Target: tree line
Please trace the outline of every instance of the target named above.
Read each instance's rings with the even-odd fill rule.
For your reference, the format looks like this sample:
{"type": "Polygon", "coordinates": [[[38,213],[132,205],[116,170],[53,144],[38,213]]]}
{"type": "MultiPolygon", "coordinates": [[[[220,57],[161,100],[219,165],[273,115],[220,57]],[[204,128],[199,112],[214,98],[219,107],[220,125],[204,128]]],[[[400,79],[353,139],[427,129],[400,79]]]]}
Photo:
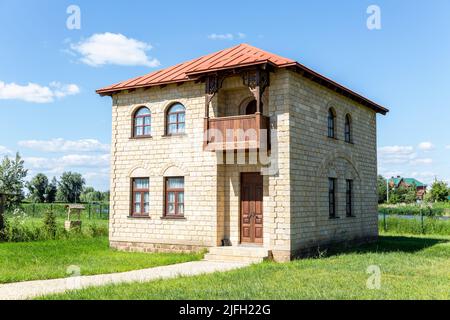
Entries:
{"type": "MultiPolygon", "coordinates": [[[[403,203],[415,203],[417,200],[417,193],[416,186],[412,185],[408,187],[401,186],[397,187],[389,186],[389,200],[387,200],[387,196],[388,186],[387,180],[383,176],[379,175],[377,181],[378,203],[388,203],[392,204],[403,203]]],[[[423,200],[426,202],[447,202],[450,195],[450,189],[448,184],[444,181],[439,181],[437,180],[433,182],[430,189],[426,193],[423,200]]]]}
{"type": "Polygon", "coordinates": [[[16,206],[25,200],[37,203],[48,203],[61,202],[68,203],[91,202],[104,202],[109,201],[109,191],[105,192],[98,191],[91,187],[86,187],[86,181],[80,173],[72,172],[64,172],[58,179],[54,177],[51,181],[45,174],[39,173],[28,182],[26,182],[28,171],[24,166],[24,161],[17,152],[15,158],[4,157],[0,164],[0,193],[6,195],[4,205],[6,209],[16,206]]]}

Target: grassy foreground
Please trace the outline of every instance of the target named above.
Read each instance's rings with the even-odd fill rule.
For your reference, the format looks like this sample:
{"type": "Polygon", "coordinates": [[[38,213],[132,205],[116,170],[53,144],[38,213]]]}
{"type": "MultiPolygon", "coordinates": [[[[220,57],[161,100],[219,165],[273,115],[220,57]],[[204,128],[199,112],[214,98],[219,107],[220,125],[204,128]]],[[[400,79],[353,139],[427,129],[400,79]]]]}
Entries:
{"type": "Polygon", "coordinates": [[[230,272],[149,282],[97,287],[44,297],[47,299],[450,299],[450,237],[436,236],[432,237],[383,235],[377,244],[367,245],[339,254],[329,253],[327,257],[301,260],[283,264],[265,263],[230,272]],[[372,265],[380,266],[381,272],[381,288],[377,290],[368,290],[366,283],[370,276],[367,272],[367,268],[372,265]]]}
{"type": "Polygon", "coordinates": [[[31,280],[59,278],[68,277],[67,268],[71,266],[79,267],[82,275],[87,275],[120,272],[171,264],[201,259],[201,255],[175,254],[152,254],[119,252],[109,248],[107,237],[97,237],[95,238],[86,238],[15,243],[0,243],[0,283],[7,283],[31,280]]]}

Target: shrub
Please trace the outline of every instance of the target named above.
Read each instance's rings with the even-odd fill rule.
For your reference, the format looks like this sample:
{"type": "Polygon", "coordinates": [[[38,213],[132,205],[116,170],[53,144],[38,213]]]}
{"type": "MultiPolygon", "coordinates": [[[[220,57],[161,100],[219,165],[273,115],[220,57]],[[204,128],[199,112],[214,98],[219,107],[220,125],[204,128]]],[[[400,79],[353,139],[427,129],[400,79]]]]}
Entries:
{"type": "Polygon", "coordinates": [[[445,212],[445,208],[442,206],[433,205],[432,207],[426,207],[418,205],[410,205],[401,204],[397,205],[380,205],[378,208],[379,213],[383,214],[394,215],[420,215],[422,214],[426,216],[443,216],[445,212]]]}
{"type": "Polygon", "coordinates": [[[53,211],[51,210],[47,210],[44,215],[43,223],[44,225],[43,229],[49,239],[54,239],[56,238],[57,228],[56,217],[53,211]]]}

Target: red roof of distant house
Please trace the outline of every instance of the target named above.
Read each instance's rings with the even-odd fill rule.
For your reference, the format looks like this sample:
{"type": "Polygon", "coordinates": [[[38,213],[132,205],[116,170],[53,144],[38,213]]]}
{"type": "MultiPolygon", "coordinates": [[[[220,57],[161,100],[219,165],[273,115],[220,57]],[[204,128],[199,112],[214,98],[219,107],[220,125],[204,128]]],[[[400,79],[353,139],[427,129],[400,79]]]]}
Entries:
{"type": "Polygon", "coordinates": [[[289,67],[301,72],[305,76],[340,93],[344,94],[382,114],[386,114],[389,110],[372,101],[307,68],[296,61],[273,54],[246,44],[241,44],[236,46],[226,49],[186,62],[142,76],[128,80],[97,90],[97,93],[103,95],[110,95],[125,90],[177,83],[195,80],[197,76],[206,73],[229,69],[238,68],[255,65],[268,64],[276,68],[285,68],[289,67]]]}

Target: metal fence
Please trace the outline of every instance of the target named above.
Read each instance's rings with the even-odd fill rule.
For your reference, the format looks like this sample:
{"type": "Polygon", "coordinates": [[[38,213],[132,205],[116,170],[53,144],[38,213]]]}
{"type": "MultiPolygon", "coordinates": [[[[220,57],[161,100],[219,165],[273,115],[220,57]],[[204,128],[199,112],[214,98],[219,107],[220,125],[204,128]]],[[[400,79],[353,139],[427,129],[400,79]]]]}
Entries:
{"type": "MultiPolygon", "coordinates": [[[[12,215],[16,213],[25,213],[27,216],[39,218],[43,216],[46,211],[50,211],[54,212],[57,217],[67,217],[67,212],[66,203],[21,203],[19,207],[13,210],[6,212],[6,215],[12,215]]],[[[86,219],[96,219],[109,220],[109,203],[84,203],[82,204],[85,208],[82,212],[82,217],[86,219]]]]}
{"type": "Polygon", "coordinates": [[[426,214],[426,211],[421,211],[419,215],[415,214],[407,215],[402,215],[388,214],[385,212],[379,213],[379,228],[385,232],[395,231],[393,232],[403,232],[417,234],[437,234],[450,235],[450,217],[444,216],[431,216],[426,214]]]}

